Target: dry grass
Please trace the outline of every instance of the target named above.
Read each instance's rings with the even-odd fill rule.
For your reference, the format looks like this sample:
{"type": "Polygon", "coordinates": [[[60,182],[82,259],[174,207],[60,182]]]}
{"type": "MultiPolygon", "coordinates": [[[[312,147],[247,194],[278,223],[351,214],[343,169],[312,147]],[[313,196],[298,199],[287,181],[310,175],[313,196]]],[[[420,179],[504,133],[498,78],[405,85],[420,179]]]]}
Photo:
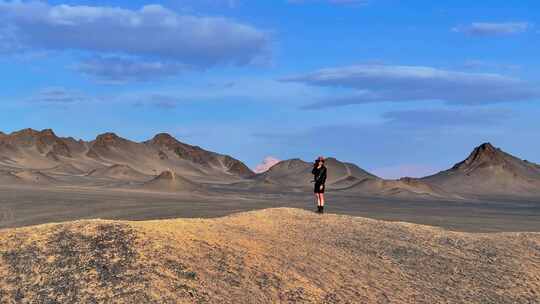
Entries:
{"type": "Polygon", "coordinates": [[[323,216],[294,209],[272,209],[207,220],[177,220],[136,222],[82,221],[0,231],[0,298],[2,303],[341,303],[540,303],[540,234],[524,233],[490,234],[474,234],[456,233],[419,225],[384,222],[360,218],[327,214],[323,216]]]}

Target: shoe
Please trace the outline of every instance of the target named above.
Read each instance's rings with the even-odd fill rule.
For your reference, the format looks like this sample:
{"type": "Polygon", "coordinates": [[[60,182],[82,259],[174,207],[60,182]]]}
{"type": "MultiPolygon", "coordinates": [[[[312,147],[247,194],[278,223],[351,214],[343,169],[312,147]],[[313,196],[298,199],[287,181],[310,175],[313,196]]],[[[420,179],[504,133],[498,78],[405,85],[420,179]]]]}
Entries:
{"type": "Polygon", "coordinates": [[[317,206],[317,213],[321,213],[321,206],[317,206]]]}
{"type": "Polygon", "coordinates": [[[324,213],[324,206],[320,206],[320,213],[324,213]]]}

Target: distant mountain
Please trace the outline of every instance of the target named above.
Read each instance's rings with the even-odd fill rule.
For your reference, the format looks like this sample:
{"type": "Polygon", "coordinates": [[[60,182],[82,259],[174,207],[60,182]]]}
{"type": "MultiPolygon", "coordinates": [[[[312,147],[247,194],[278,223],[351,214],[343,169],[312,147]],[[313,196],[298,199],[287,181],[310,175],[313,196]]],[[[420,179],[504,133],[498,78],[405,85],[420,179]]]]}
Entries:
{"type": "MultiPolygon", "coordinates": [[[[92,178],[119,180],[128,184],[149,182],[153,177],[161,176],[147,187],[153,188],[182,189],[190,182],[197,184],[211,183],[248,189],[305,191],[312,186],[312,164],[298,159],[292,159],[279,162],[263,173],[256,174],[240,161],[231,157],[181,142],[169,134],[161,133],[144,142],[135,142],[121,137],[113,133],[100,134],[92,141],[77,140],[71,137],[59,137],[50,129],[41,130],[25,129],[10,134],[0,133],[0,184],[26,184],[53,185],[71,180],[65,176],[77,176],[79,182],[85,182],[92,178]],[[175,172],[173,182],[185,180],[182,186],[171,186],[163,172],[175,172]]],[[[476,197],[540,197],[540,166],[513,156],[486,142],[479,146],[463,161],[458,163],[448,170],[421,179],[409,178],[390,180],[381,179],[354,164],[340,161],[334,158],[327,158],[328,176],[328,190],[380,196],[447,198],[476,197]]]]}
{"type": "Polygon", "coordinates": [[[484,143],[474,149],[472,153],[463,161],[456,164],[450,169],[422,179],[431,185],[439,187],[451,192],[461,194],[481,196],[536,196],[540,195],[540,167],[536,164],[520,159],[505,152],[489,143],[484,143]]]}
{"type": "MultiPolygon", "coordinates": [[[[110,168],[120,171],[115,165],[127,166],[136,172],[147,175],[157,175],[161,172],[168,170],[173,170],[194,179],[225,182],[240,180],[255,174],[242,162],[229,156],[216,153],[183,143],[168,134],[162,133],[157,135],[150,140],[140,143],[123,138],[113,133],[105,133],[97,136],[95,140],[87,142],[69,137],[65,138],[59,137],[50,129],[39,131],[31,129],[25,129],[9,134],[0,133],[0,167],[11,169],[34,169],[66,174],[75,173],[79,170],[87,173],[92,171],[101,172],[110,168]]],[[[130,171],[127,175],[138,175],[130,171]]],[[[108,171],[108,174],[116,175],[108,171]]]]}
{"type": "MultiPolygon", "coordinates": [[[[428,184],[422,180],[410,178],[403,178],[399,180],[386,180],[378,177],[362,169],[356,165],[351,163],[342,162],[334,158],[328,158],[325,165],[328,169],[327,189],[333,191],[339,191],[365,195],[376,196],[407,198],[451,198],[458,199],[462,197],[452,194],[439,187],[428,184]]],[[[277,185],[284,187],[305,188],[312,186],[311,180],[313,179],[311,172],[313,164],[305,162],[299,159],[293,159],[280,162],[269,169],[268,171],[258,175],[254,178],[258,183],[258,188],[273,188],[277,185]]]]}
{"type": "Polygon", "coordinates": [[[186,144],[179,141],[167,133],[162,133],[157,135],[152,139],[144,143],[147,145],[155,148],[165,153],[161,157],[168,157],[167,152],[173,152],[176,157],[194,162],[201,165],[222,170],[226,172],[243,177],[251,177],[255,173],[242,162],[229,156],[205,150],[199,147],[186,144]]]}
{"type": "MultiPolygon", "coordinates": [[[[290,159],[278,163],[265,172],[254,177],[254,179],[268,183],[291,187],[305,187],[309,186],[314,177],[311,173],[314,164],[297,159],[290,159]]],[[[378,177],[360,168],[356,165],[351,163],[342,162],[334,158],[328,158],[325,164],[328,170],[327,184],[334,188],[348,187],[364,179],[373,179],[378,177]]]]}

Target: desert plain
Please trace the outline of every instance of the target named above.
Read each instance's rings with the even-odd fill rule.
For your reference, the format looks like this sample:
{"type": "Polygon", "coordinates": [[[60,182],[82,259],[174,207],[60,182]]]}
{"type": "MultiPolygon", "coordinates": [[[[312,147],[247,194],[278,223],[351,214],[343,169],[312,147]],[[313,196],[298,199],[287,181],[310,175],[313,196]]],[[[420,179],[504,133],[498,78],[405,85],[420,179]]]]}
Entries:
{"type": "Polygon", "coordinates": [[[238,159],[184,143],[167,134],[159,134],[145,142],[134,142],[112,133],[100,134],[92,142],[57,136],[53,130],[27,129],[0,136],[0,302],[6,303],[540,303],[540,166],[507,153],[489,143],[482,144],[448,170],[423,178],[382,179],[353,164],[328,157],[328,185],[326,214],[316,214],[312,191],[311,163],[298,159],[282,161],[265,172],[256,174],[238,159]]]}

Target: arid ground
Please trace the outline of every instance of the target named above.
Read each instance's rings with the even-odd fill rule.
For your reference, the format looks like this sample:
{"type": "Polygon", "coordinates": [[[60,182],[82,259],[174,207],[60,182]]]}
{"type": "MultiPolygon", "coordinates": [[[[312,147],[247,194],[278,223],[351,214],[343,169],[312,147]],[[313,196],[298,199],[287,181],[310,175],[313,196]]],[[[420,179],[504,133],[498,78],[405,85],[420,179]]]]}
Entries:
{"type": "Polygon", "coordinates": [[[3,303],[430,303],[538,303],[540,299],[540,235],[533,233],[474,234],[451,232],[433,227],[402,223],[393,223],[362,218],[329,214],[321,215],[297,209],[280,208],[243,213],[219,219],[186,219],[140,222],[80,221],[0,231],[0,298],[3,303]]]}
{"type": "MultiPolygon", "coordinates": [[[[62,188],[50,189],[7,187],[0,187],[0,228],[7,228],[84,219],[143,220],[181,218],[212,218],[245,211],[278,207],[290,207],[308,210],[315,210],[311,193],[268,193],[244,191],[218,190],[213,195],[203,195],[145,192],[83,188],[62,188]]],[[[482,200],[470,201],[416,200],[370,197],[328,192],[327,212],[372,218],[391,221],[401,221],[443,227],[451,230],[471,232],[502,232],[523,231],[540,232],[540,201],[514,200],[482,200]]]]}

